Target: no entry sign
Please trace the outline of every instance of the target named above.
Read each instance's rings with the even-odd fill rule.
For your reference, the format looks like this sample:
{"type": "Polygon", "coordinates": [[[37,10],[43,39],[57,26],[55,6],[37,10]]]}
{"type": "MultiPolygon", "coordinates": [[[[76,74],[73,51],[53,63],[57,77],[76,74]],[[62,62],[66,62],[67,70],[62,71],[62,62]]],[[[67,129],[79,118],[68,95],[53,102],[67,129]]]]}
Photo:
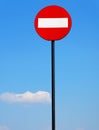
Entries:
{"type": "Polygon", "coordinates": [[[55,43],[54,45],[55,41],[55,40],[59,40],[63,38],[68,34],[70,30],[72,25],[72,21],[70,16],[68,12],[63,8],[59,6],[53,5],[52,6],[48,6],[44,8],[39,12],[38,13],[35,19],[34,25],[37,32],[40,36],[46,40],[50,40],[51,42],[51,61],[52,65],[51,63],[52,73],[52,82],[51,80],[52,84],[52,130],[55,130],[55,43]]]}
{"type": "Polygon", "coordinates": [[[63,38],[68,34],[70,30],[72,25],[72,21],[70,16],[68,12],[63,8],[59,6],[51,5],[53,6],[48,6],[42,9],[37,15],[35,19],[34,25],[37,32],[40,36],[46,40],[59,40],[63,38]]]}

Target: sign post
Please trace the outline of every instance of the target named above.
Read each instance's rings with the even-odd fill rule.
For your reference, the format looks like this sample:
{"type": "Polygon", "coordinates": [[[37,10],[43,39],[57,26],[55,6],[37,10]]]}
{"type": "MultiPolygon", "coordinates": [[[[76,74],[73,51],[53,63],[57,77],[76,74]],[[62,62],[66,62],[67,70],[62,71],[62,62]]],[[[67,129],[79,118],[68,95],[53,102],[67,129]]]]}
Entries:
{"type": "Polygon", "coordinates": [[[72,20],[69,13],[63,8],[59,6],[53,5],[49,6],[48,6],[39,11],[37,15],[36,16],[34,23],[35,28],[37,32],[43,39],[51,41],[51,60],[52,76],[52,80],[51,78],[52,86],[52,130],[55,130],[55,40],[59,40],[65,37],[69,32],[71,28],[72,24],[72,20]]]}
{"type": "Polygon", "coordinates": [[[55,42],[53,39],[51,42],[51,55],[52,63],[51,61],[52,65],[52,130],[55,130],[55,42]]]}

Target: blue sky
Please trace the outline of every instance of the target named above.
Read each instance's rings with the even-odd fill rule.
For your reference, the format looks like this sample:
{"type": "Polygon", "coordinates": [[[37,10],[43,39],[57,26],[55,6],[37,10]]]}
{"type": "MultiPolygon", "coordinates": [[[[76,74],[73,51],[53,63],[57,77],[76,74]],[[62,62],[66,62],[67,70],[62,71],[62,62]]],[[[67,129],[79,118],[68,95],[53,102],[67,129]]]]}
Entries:
{"type": "Polygon", "coordinates": [[[33,26],[35,17],[39,10],[48,5],[58,5],[63,7],[68,10],[71,15],[73,23],[72,29],[68,36],[61,40],[56,42],[56,108],[56,130],[99,130],[99,64],[99,0],[90,0],[76,1],[69,0],[65,1],[57,0],[50,1],[52,0],[34,0],[36,1],[31,0],[27,1],[28,0],[19,0],[15,1],[11,0],[0,0],[0,130],[51,130],[51,105],[50,101],[51,85],[51,56],[50,52],[51,46],[49,41],[46,41],[38,36],[33,26]],[[34,96],[35,101],[31,101],[31,96],[34,96]],[[40,95],[40,99],[37,100],[38,91],[40,95]],[[22,100],[19,98],[22,97],[22,100]]]}

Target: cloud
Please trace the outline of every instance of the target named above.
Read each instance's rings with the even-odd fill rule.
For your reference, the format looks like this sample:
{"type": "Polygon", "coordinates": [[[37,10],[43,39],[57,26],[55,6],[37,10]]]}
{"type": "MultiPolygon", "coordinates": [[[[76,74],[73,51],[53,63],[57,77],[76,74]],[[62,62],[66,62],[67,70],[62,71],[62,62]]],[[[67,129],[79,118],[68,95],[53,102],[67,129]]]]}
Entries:
{"type": "Polygon", "coordinates": [[[10,129],[6,126],[4,126],[0,125],[0,130],[8,130],[10,129]]]}
{"type": "Polygon", "coordinates": [[[7,92],[7,93],[0,94],[0,99],[1,101],[5,101],[11,103],[50,103],[51,101],[50,93],[48,92],[43,91],[39,91],[35,93],[33,93],[29,91],[27,91],[27,92],[19,94],[11,93],[7,92]]]}

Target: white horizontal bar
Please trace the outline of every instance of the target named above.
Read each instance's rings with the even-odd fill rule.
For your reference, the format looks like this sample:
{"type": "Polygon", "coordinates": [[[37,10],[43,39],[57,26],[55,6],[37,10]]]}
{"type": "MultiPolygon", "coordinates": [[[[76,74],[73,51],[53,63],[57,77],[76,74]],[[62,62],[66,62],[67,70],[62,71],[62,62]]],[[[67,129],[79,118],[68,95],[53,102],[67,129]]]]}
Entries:
{"type": "Polygon", "coordinates": [[[68,18],[38,18],[38,28],[68,28],[68,18]]]}

